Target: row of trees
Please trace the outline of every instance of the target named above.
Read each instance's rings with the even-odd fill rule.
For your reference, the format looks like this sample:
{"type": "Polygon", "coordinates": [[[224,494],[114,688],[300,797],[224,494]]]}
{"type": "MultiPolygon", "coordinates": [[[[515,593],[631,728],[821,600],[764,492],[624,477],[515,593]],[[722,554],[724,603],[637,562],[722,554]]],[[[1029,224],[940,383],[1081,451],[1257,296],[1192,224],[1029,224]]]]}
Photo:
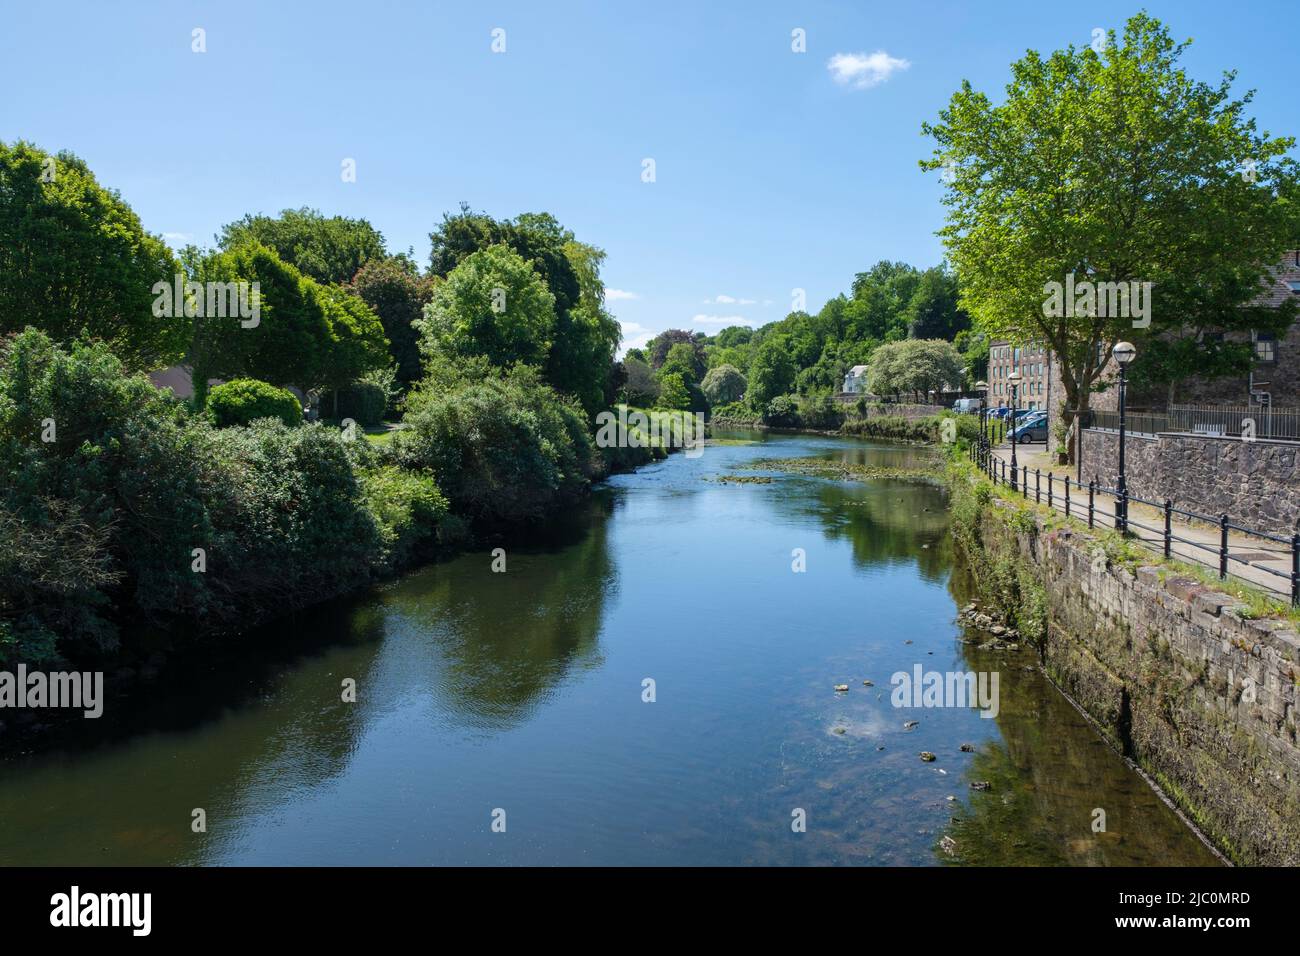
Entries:
{"type": "Polygon", "coordinates": [[[633,403],[685,408],[726,405],[743,400],[754,411],[763,412],[774,399],[788,395],[827,396],[840,390],[846,373],[855,365],[866,364],[888,345],[887,355],[913,357],[920,363],[915,370],[905,370],[898,360],[883,364],[875,378],[878,394],[896,396],[903,393],[950,387],[963,382],[963,368],[976,378],[987,369],[987,339],[971,329],[969,317],[960,306],[956,276],[943,265],[921,270],[900,262],[883,261],[856,276],[849,294],[830,299],[815,315],[800,310],[756,330],[741,326],[726,327],[714,335],[672,328],[653,338],[644,349],[630,349],[624,360],[624,398],[633,403]],[[900,351],[892,346],[922,344],[925,348],[900,351]]]}
{"type": "Polygon", "coordinates": [[[148,232],[120,195],[100,185],[83,161],[67,152],[54,156],[23,142],[0,146],[0,333],[34,325],[62,344],[84,337],[106,343],[130,370],[151,371],[181,362],[191,365],[200,403],[209,378],[249,377],[307,393],[338,391],[387,366],[400,390],[421,379],[424,353],[452,361],[480,357],[493,366],[528,365],[541,369],[545,382],[578,399],[589,416],[610,404],[619,383],[613,358],[621,330],[604,305],[603,251],[580,241],[548,214],[526,214],[502,221],[464,207],[434,228],[429,269],[422,273],[410,254],[388,255],[382,234],[366,221],[296,208],[275,216],[249,215],[222,228],[211,251],[188,245],[177,254],[148,232]],[[258,285],[255,319],[224,301],[218,310],[202,292],[210,283],[258,285]]]}

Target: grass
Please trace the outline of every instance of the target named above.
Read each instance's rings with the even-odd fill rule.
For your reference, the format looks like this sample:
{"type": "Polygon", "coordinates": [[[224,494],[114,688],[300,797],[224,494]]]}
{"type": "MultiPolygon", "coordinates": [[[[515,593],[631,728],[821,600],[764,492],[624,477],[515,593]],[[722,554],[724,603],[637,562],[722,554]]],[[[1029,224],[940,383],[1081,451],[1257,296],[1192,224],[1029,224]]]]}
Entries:
{"type": "Polygon", "coordinates": [[[1283,620],[1300,627],[1300,608],[1293,607],[1284,599],[1257,586],[1232,578],[1222,579],[1209,567],[1164,556],[1113,529],[1088,528],[1086,521],[1073,516],[1065,517],[1061,512],[1012,492],[1008,486],[989,482],[974,465],[963,459],[951,459],[949,475],[976,479],[989,489],[988,494],[1014,507],[1017,511],[1010,519],[1019,523],[1041,518],[1045,530],[1068,528],[1093,538],[1105,553],[1109,564],[1133,571],[1140,567],[1155,567],[1161,570],[1162,580],[1170,573],[1184,574],[1241,602],[1230,610],[1243,620],[1283,620]]]}

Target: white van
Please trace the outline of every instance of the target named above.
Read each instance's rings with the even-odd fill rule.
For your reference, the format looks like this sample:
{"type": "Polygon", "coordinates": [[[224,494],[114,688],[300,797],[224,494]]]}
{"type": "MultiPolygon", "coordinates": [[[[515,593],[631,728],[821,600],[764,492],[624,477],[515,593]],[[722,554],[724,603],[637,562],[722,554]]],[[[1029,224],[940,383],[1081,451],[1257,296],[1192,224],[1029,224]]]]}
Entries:
{"type": "Polygon", "coordinates": [[[955,400],[953,407],[953,411],[960,413],[978,413],[980,405],[979,399],[965,398],[955,400]]]}

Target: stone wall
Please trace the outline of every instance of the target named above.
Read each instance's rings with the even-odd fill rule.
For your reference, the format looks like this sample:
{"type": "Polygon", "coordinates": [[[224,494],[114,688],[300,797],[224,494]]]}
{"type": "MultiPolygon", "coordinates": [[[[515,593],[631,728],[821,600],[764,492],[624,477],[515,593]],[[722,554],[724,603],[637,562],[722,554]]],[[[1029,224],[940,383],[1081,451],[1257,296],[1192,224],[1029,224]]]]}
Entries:
{"type": "Polygon", "coordinates": [[[1245,620],[1232,611],[1236,599],[1156,566],[1128,568],[1098,560],[1099,543],[1082,530],[1046,530],[1041,521],[1007,520],[1013,506],[995,497],[978,518],[981,554],[970,556],[976,578],[1006,559],[1017,562],[1042,582],[1047,610],[1045,634],[1039,648],[1043,669],[1098,725],[1115,746],[1147,772],[1228,858],[1243,864],[1300,865],[1300,748],[1297,744],[1297,680],[1300,675],[1300,635],[1279,620],[1245,620]]]}
{"type": "MultiPolygon", "coordinates": [[[[1158,502],[1170,499],[1175,507],[1215,516],[1226,512],[1237,523],[1266,532],[1289,535],[1300,529],[1300,443],[1180,434],[1163,434],[1155,436],[1126,435],[1126,479],[1130,494],[1158,502]]],[[[1083,436],[1082,476],[1085,482],[1097,475],[1105,487],[1114,487],[1117,478],[1118,432],[1101,429],[1084,429],[1083,436]]]]}

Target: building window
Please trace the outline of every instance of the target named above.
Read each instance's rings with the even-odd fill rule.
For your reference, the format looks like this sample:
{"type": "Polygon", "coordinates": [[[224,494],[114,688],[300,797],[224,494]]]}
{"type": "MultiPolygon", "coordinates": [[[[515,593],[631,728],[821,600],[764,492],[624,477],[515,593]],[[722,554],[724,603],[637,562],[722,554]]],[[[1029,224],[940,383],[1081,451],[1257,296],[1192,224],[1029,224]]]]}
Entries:
{"type": "Polygon", "coordinates": [[[1288,280],[1287,285],[1293,294],[1300,294],[1300,281],[1296,280],[1288,280]]]}
{"type": "Polygon", "coordinates": [[[1258,334],[1255,343],[1255,349],[1257,360],[1262,363],[1275,363],[1277,359],[1277,344],[1274,335],[1258,334]]]}

